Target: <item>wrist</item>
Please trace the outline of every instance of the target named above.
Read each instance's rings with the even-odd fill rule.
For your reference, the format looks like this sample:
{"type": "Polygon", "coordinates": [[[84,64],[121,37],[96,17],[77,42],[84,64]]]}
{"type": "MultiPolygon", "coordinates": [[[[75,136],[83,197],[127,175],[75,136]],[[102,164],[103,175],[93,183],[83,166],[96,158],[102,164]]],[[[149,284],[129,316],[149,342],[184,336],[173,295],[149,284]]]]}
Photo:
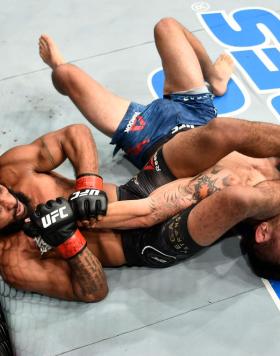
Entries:
{"type": "Polygon", "coordinates": [[[92,188],[100,190],[104,189],[103,188],[103,178],[100,176],[96,174],[92,173],[85,173],[77,176],[76,181],[75,189],[78,190],[84,189],[87,188],[92,188]]]}
{"type": "Polygon", "coordinates": [[[61,244],[60,245],[56,247],[56,249],[59,253],[60,256],[64,259],[69,259],[76,256],[79,253],[86,247],[87,243],[86,239],[84,237],[78,229],[77,229],[73,235],[61,244]]]}

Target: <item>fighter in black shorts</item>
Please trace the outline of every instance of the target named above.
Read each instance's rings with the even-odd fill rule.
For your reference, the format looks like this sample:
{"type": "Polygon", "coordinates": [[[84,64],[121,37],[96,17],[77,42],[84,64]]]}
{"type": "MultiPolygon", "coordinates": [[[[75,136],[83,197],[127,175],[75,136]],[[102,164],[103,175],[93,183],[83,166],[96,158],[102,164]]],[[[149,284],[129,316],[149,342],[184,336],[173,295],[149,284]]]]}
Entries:
{"type": "MultiPolygon", "coordinates": [[[[191,256],[203,248],[195,242],[189,234],[187,226],[188,216],[194,206],[194,204],[169,219],[157,225],[148,228],[128,230],[122,232],[122,242],[124,252],[128,266],[168,267],[191,256]]],[[[125,184],[120,186],[118,190],[118,197],[120,201],[125,200],[133,200],[147,197],[157,188],[176,179],[165,163],[161,149],[159,149],[140,172],[125,184]]]]}

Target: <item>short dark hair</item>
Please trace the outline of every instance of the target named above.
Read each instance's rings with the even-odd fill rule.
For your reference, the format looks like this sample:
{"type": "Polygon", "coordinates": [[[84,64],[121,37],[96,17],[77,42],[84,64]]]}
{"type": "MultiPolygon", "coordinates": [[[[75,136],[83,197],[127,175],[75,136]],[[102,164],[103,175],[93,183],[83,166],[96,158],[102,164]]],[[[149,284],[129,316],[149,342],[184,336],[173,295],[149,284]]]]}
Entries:
{"type": "Polygon", "coordinates": [[[25,220],[20,220],[11,223],[1,229],[0,230],[0,237],[6,236],[18,233],[20,231],[23,229],[24,221],[25,220]]]}
{"type": "Polygon", "coordinates": [[[249,264],[253,272],[258,276],[262,278],[269,279],[280,280],[280,262],[275,261],[275,257],[269,253],[274,242],[273,240],[263,244],[258,244],[255,239],[256,230],[260,222],[252,221],[246,221],[238,226],[238,230],[241,235],[241,240],[240,244],[242,252],[247,255],[249,264]]]}

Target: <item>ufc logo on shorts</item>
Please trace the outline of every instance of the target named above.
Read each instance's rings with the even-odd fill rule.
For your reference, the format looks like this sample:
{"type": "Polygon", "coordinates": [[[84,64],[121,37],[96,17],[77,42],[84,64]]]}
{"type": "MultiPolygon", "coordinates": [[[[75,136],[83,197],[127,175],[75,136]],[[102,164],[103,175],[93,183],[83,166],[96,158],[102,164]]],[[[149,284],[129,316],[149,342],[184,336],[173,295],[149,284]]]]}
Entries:
{"type": "Polygon", "coordinates": [[[85,189],[87,190],[78,191],[73,193],[73,195],[70,200],[73,200],[79,198],[77,197],[90,196],[98,196],[100,191],[95,189],[85,189]]]}
{"type": "Polygon", "coordinates": [[[57,219],[58,218],[62,219],[69,216],[69,215],[64,213],[64,211],[66,208],[66,206],[60,208],[55,210],[49,214],[48,214],[41,219],[43,227],[46,228],[50,226],[51,224],[56,223],[57,219]]]}
{"type": "Polygon", "coordinates": [[[172,129],[171,133],[172,135],[185,128],[190,128],[188,129],[194,128],[194,125],[188,124],[181,124],[176,126],[172,129]]]}

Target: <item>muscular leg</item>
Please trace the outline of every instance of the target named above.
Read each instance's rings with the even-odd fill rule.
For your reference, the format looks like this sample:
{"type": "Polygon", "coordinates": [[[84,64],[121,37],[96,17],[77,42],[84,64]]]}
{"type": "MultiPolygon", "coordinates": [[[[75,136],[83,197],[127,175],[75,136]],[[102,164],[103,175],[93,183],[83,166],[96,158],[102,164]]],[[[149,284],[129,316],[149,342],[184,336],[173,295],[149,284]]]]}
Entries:
{"type": "Polygon", "coordinates": [[[185,91],[204,86],[206,81],[210,84],[215,95],[222,95],[225,93],[230,76],[233,70],[233,62],[229,55],[222,54],[213,65],[206,51],[198,39],[177,21],[171,18],[166,18],[159,21],[154,30],[156,45],[161,58],[165,76],[164,92],[167,94],[179,91],[185,91]]]}
{"type": "Polygon", "coordinates": [[[113,135],[126,112],[130,102],[113,94],[75,65],[65,63],[65,62],[53,40],[48,36],[42,35],[39,41],[40,55],[44,61],[53,69],[52,77],[54,86],[60,93],[69,97],[81,112],[89,121],[92,124],[102,132],[110,137],[113,135]]]}
{"type": "Polygon", "coordinates": [[[175,176],[178,178],[193,176],[212,166],[218,161],[231,152],[236,151],[251,157],[261,158],[274,156],[280,158],[280,125],[263,123],[230,118],[217,118],[210,121],[207,125],[179,133],[169,141],[163,145],[163,154],[167,165],[175,176]]]}

